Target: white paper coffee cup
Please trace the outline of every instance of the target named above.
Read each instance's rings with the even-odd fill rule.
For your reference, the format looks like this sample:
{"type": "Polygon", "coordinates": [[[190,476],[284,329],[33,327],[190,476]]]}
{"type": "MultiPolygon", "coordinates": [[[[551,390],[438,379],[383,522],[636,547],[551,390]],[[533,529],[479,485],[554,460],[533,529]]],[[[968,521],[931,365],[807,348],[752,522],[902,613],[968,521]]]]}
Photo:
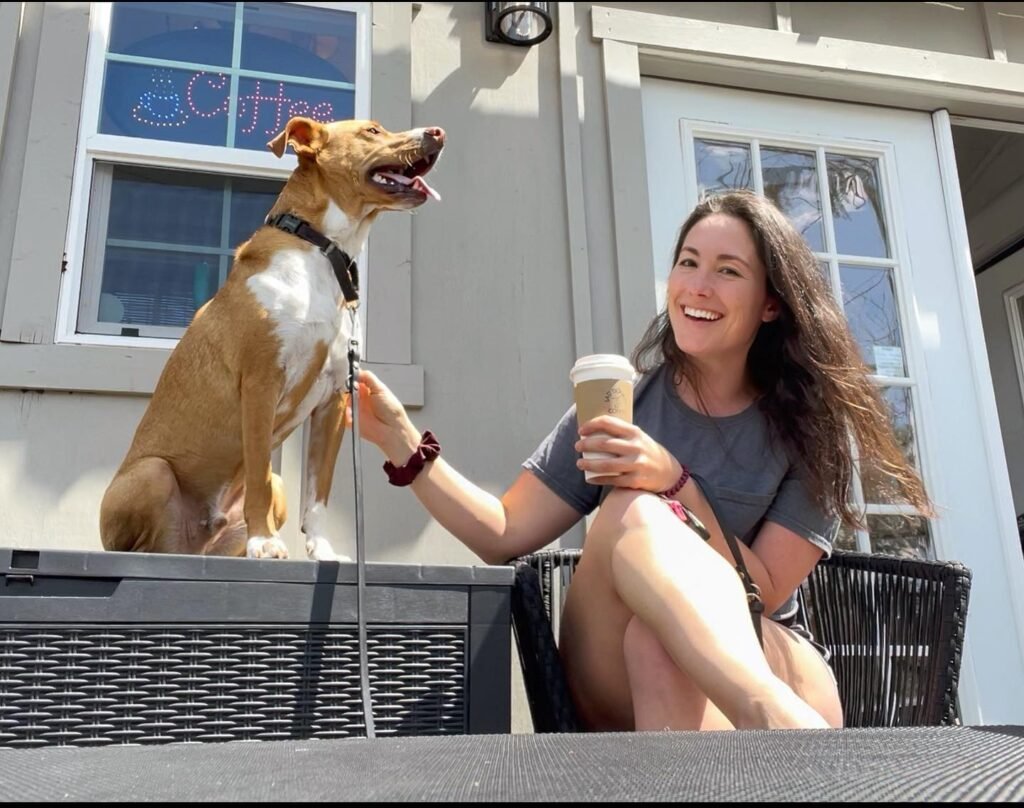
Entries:
{"type": "MultiPolygon", "coordinates": [[[[632,423],[633,385],[635,372],[627,357],[611,354],[595,354],[579,358],[569,373],[574,387],[574,397],[577,409],[578,427],[600,415],[611,415],[632,423]]],[[[597,478],[606,478],[615,474],[586,471],[584,476],[588,482],[597,478]]],[[[610,454],[601,452],[583,452],[584,459],[615,457],[610,454]]]]}

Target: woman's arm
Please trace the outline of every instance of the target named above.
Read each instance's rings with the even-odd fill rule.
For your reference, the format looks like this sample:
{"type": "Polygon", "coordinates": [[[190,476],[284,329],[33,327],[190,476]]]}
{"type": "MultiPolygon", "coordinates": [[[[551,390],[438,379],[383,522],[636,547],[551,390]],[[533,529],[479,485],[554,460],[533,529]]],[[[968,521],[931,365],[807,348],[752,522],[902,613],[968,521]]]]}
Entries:
{"type": "MultiPolygon", "coordinates": [[[[503,563],[509,559],[537,550],[553,541],[579,521],[581,515],[530,472],[524,470],[500,499],[478,487],[455,470],[442,456],[425,466],[410,487],[429,513],[444,527],[487,563],[503,563]]],[[[381,381],[369,371],[360,372],[360,431],[363,437],[377,445],[395,466],[403,466],[418,446],[422,436],[412,423],[401,404],[381,381]]]]}

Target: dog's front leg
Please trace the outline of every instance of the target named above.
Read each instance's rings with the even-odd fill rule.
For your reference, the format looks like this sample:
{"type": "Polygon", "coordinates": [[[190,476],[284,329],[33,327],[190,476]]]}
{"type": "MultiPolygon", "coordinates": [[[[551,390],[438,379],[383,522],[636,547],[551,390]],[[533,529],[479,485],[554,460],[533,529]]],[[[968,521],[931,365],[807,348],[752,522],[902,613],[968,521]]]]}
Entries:
{"type": "Polygon", "coordinates": [[[308,450],[305,467],[303,516],[301,528],[306,538],[306,548],[308,557],[315,560],[351,560],[346,557],[335,554],[326,535],[326,507],[333,480],[335,465],[344,433],[344,416],[349,393],[339,389],[325,402],[314,410],[311,417],[308,435],[308,450]]]}
{"type": "Polygon", "coordinates": [[[244,515],[247,531],[246,555],[251,558],[288,558],[287,548],[277,535],[284,513],[283,502],[274,500],[283,492],[275,490],[271,461],[273,427],[278,391],[264,377],[243,379],[241,394],[243,457],[245,485],[244,515]]]}

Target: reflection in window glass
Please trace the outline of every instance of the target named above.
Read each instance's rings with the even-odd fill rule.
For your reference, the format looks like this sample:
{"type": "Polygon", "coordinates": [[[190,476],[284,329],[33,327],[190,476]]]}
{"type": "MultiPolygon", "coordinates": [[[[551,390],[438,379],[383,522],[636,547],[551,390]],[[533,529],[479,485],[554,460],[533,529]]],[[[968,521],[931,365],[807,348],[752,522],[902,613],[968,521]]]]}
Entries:
{"type": "Polygon", "coordinates": [[[834,542],[834,548],[847,551],[857,551],[857,541],[855,532],[841,522],[838,533],[834,542]]]}
{"type": "Polygon", "coordinates": [[[319,80],[355,83],[356,74],[356,14],[339,12],[335,10],[305,7],[297,13],[295,7],[279,3],[246,3],[244,7],[242,44],[242,69],[284,75],[296,75],[319,80]]]}
{"type": "MultiPolygon", "coordinates": [[[[916,434],[911,389],[902,387],[888,387],[880,391],[888,409],[890,419],[898,446],[912,467],[917,468],[916,434]]],[[[866,502],[873,504],[893,504],[902,502],[896,494],[890,478],[867,464],[862,464],[862,483],[866,502]]]]}
{"type": "Polygon", "coordinates": [[[889,515],[869,515],[867,519],[872,552],[906,558],[934,559],[928,520],[922,517],[889,515]]]}
{"type": "Polygon", "coordinates": [[[110,28],[109,53],[167,60],[186,61],[196,64],[227,67],[231,65],[234,31],[235,3],[174,2],[119,2],[114,4],[110,28]]]}
{"type": "MultiPolygon", "coordinates": [[[[92,323],[138,327],[153,326],[185,328],[197,309],[216,293],[226,276],[234,249],[260,226],[283,186],[283,181],[232,177],[131,166],[98,166],[97,171],[110,172],[110,195],[98,298],[82,297],[79,330],[88,334],[92,323]]],[[[104,218],[100,210],[92,209],[89,217],[104,218]]]]}
{"type": "Polygon", "coordinates": [[[325,122],[353,117],[356,64],[356,13],[289,3],[223,4],[211,3],[114,3],[111,20],[111,43],[107,57],[99,126],[100,133],[140,138],[265,151],[267,141],[280,131],[291,116],[301,115],[325,122]],[[235,38],[235,15],[242,10],[242,36],[235,38]]]}
{"type": "Polygon", "coordinates": [[[753,189],[753,175],[750,149],[747,144],[742,144],[696,139],[695,148],[699,199],[713,193],[733,189],[753,189]]]}
{"type": "Polygon", "coordinates": [[[235,177],[231,181],[229,231],[227,243],[229,247],[234,248],[249,239],[268,214],[281,190],[283,183],[276,181],[235,177]]]}
{"type": "Polygon", "coordinates": [[[139,166],[114,166],[107,232],[107,240],[126,240],[195,246],[216,247],[221,243],[220,231],[224,178],[195,172],[175,172],[139,166]]]}
{"type": "Polygon", "coordinates": [[[874,257],[887,257],[891,255],[888,244],[877,159],[827,153],[826,158],[837,251],[841,254],[874,257]]]}
{"type": "Polygon", "coordinates": [[[847,265],[839,265],[844,309],[852,332],[860,347],[864,361],[873,372],[881,376],[906,377],[906,372],[893,274],[892,269],[847,265]]]}
{"type": "Polygon", "coordinates": [[[108,246],[105,255],[101,297],[98,319],[102,322],[114,322],[124,325],[145,325],[187,327],[197,309],[216,292],[218,276],[216,256],[108,246]]]}
{"type": "Polygon", "coordinates": [[[771,148],[762,148],[761,155],[764,195],[774,202],[803,236],[813,251],[820,252],[824,250],[824,235],[815,154],[811,152],[802,152],[771,148]]]}

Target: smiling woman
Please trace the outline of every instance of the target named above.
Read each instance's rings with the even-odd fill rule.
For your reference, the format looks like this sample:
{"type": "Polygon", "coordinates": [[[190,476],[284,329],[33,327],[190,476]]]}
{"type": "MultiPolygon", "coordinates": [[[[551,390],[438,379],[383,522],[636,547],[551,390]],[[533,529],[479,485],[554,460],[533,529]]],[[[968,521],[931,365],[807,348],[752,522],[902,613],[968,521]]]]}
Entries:
{"type": "MultiPolygon", "coordinates": [[[[668,281],[668,311],[678,346],[689,358],[692,367],[704,378],[719,377],[731,367],[736,373],[745,374],[745,361],[734,362],[734,356],[744,360],[762,324],[775,320],[779,315],[779,302],[767,292],[767,275],[750,231],[743,221],[725,214],[713,214],[699,221],[690,230],[678,251],[678,258],[668,281]]],[[[742,407],[747,403],[750,392],[737,385],[744,397],[742,407]]]]}

